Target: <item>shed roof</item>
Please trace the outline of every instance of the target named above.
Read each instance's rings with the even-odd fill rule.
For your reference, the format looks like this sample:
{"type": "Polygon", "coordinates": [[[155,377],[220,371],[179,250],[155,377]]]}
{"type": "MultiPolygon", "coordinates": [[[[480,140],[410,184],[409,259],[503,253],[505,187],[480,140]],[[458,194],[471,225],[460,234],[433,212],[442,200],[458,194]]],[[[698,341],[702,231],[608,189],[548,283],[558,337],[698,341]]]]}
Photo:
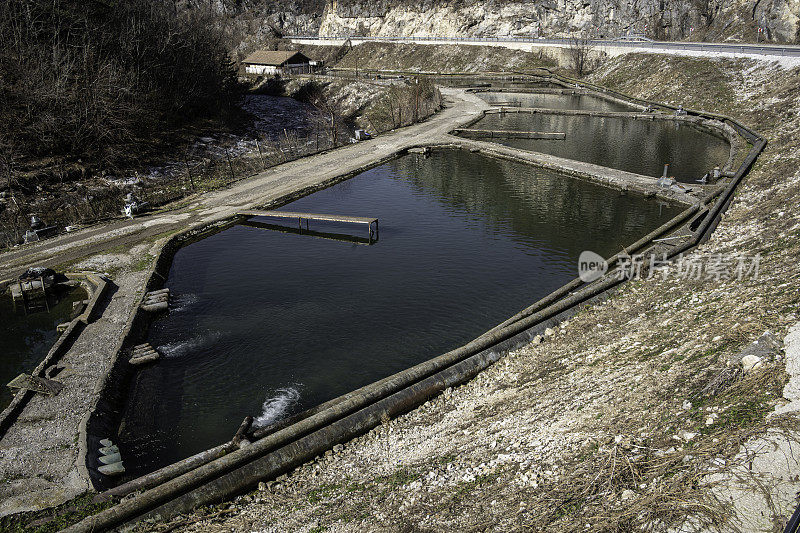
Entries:
{"type": "Polygon", "coordinates": [[[290,62],[297,63],[306,63],[310,61],[309,58],[297,51],[284,51],[262,50],[258,50],[245,58],[242,62],[248,64],[274,66],[281,66],[290,62]]]}

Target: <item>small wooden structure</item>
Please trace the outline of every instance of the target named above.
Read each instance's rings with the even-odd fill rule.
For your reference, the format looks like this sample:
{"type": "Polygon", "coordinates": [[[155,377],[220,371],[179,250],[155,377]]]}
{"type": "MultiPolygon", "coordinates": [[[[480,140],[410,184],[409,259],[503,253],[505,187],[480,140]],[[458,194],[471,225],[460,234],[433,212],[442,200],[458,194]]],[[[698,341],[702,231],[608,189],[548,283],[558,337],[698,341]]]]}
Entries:
{"type": "Polygon", "coordinates": [[[377,242],[366,237],[362,237],[355,235],[321,231],[310,229],[300,229],[293,227],[256,220],[244,220],[241,225],[254,228],[305,236],[310,237],[370,246],[377,242]]]}
{"type": "Polygon", "coordinates": [[[54,278],[51,276],[40,276],[37,278],[20,280],[10,285],[9,288],[15,306],[19,303],[21,303],[25,312],[35,311],[41,309],[46,309],[49,313],[48,291],[54,286],[54,278]]]}
{"type": "Polygon", "coordinates": [[[263,217],[293,219],[297,219],[299,229],[303,230],[303,221],[305,221],[305,229],[309,230],[309,220],[347,223],[366,224],[368,229],[368,235],[369,241],[378,238],[378,218],[346,216],[342,215],[319,214],[296,212],[267,210],[269,211],[245,211],[236,214],[239,216],[248,218],[257,217],[263,217]]]}
{"type": "Polygon", "coordinates": [[[28,374],[22,373],[6,385],[13,391],[22,390],[28,390],[49,396],[55,396],[63,389],[64,385],[60,382],[28,374]]]}

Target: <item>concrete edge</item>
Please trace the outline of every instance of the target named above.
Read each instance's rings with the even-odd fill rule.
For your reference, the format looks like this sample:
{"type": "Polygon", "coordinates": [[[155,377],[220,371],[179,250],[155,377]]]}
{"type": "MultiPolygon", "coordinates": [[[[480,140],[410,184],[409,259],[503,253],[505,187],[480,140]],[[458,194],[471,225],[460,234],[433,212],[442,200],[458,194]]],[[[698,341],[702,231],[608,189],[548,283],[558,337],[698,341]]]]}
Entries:
{"type": "Polygon", "coordinates": [[[520,150],[495,143],[453,136],[449,144],[442,144],[435,147],[453,147],[478,152],[486,156],[519,162],[551,171],[627,193],[632,192],[648,198],[655,198],[672,203],[691,205],[702,202],[707,190],[699,186],[692,187],[703,192],[703,196],[695,196],[689,193],[681,193],[659,187],[656,178],[617,170],[588,163],[578,162],[583,169],[577,168],[575,160],[557,157],[537,152],[520,150]]]}

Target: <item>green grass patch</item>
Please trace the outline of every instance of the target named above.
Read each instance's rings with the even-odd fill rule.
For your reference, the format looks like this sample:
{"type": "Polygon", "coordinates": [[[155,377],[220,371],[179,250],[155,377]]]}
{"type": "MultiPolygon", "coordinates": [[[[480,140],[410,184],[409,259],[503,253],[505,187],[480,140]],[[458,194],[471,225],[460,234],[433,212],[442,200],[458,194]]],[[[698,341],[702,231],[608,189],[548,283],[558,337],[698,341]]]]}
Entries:
{"type": "Polygon", "coordinates": [[[308,503],[314,504],[318,503],[324,499],[324,498],[328,497],[341,488],[341,485],[337,484],[327,484],[319,487],[310,491],[307,496],[308,503]]]}
{"type": "Polygon", "coordinates": [[[379,477],[379,482],[386,483],[391,486],[399,486],[408,484],[420,478],[420,474],[407,467],[397,469],[392,475],[379,477]]]}
{"type": "Polygon", "coordinates": [[[147,253],[146,256],[140,259],[131,265],[130,270],[132,272],[139,272],[147,270],[153,263],[155,257],[147,253]]]}

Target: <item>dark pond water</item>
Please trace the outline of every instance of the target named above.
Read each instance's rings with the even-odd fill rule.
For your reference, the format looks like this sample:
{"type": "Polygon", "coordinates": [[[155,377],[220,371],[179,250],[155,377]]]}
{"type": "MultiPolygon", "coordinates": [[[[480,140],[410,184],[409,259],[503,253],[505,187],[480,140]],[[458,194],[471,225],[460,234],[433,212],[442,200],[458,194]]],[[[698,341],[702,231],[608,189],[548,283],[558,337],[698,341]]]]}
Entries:
{"type": "MultiPolygon", "coordinates": [[[[254,415],[261,426],[310,407],[464,344],[574,277],[579,253],[587,249],[609,256],[678,213],[680,209],[513,162],[491,159],[463,151],[443,151],[426,158],[410,154],[286,206],[285,210],[379,217],[380,241],[371,245],[239,225],[184,247],[176,254],[167,282],[177,300],[172,311],[152,325],[148,340],[165,355],[157,364],[139,371],[132,384],[119,440],[129,474],[143,473],[230,439],[245,415],[254,415]]],[[[364,227],[312,224],[312,231],[366,236],[364,227]]]]}
{"type": "Polygon", "coordinates": [[[56,330],[56,325],[70,320],[73,302],[87,298],[84,289],[75,289],[49,298],[50,311],[43,310],[26,314],[21,305],[15,306],[9,293],[0,295],[0,321],[3,325],[0,334],[0,410],[4,409],[11,401],[13,397],[10,391],[5,385],[19,374],[25,372],[31,372],[41,361],[56,341],[59,335],[56,330]]]}
{"type": "Polygon", "coordinates": [[[599,111],[607,112],[630,112],[635,110],[633,107],[617,102],[607,100],[594,95],[582,94],[543,94],[496,92],[476,93],[489,103],[502,102],[517,104],[521,107],[529,107],[553,109],[599,111]]]}
{"type": "Polygon", "coordinates": [[[670,164],[669,174],[684,183],[693,183],[717,165],[722,166],[729,158],[730,146],[727,140],[688,124],[664,120],[636,120],[620,117],[575,116],[548,114],[508,113],[488,115],[472,127],[482,129],[558,132],[566,132],[566,140],[511,139],[494,141],[508,146],[591,163],[653,177],[661,177],[664,164],[670,164]]]}

